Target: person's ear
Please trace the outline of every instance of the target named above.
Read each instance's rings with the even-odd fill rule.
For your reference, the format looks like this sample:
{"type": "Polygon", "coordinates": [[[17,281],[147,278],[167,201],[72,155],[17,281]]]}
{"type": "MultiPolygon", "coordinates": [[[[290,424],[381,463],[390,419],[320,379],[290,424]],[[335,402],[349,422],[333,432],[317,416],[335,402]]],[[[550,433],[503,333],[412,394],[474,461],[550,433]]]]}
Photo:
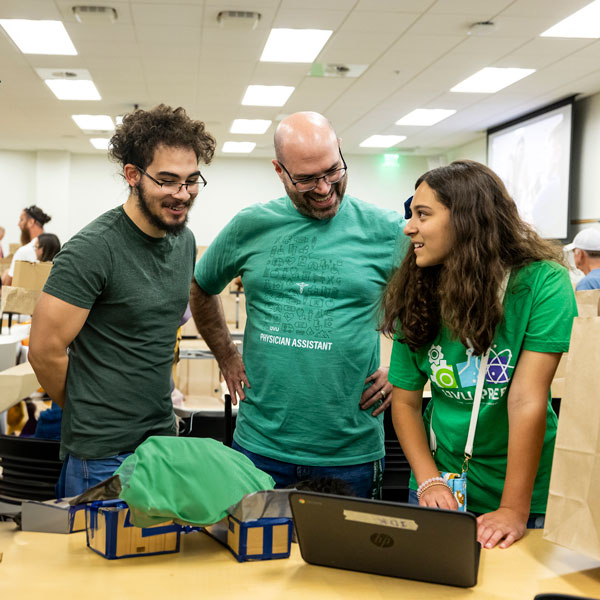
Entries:
{"type": "Polygon", "coordinates": [[[284,173],[282,168],[279,162],[275,159],[273,159],[272,162],[273,165],[277,174],[282,181],[284,180],[284,173]]]}
{"type": "Polygon", "coordinates": [[[141,176],[140,172],[137,167],[131,164],[126,164],[124,167],[124,176],[129,186],[134,187],[138,182],[141,176]]]}

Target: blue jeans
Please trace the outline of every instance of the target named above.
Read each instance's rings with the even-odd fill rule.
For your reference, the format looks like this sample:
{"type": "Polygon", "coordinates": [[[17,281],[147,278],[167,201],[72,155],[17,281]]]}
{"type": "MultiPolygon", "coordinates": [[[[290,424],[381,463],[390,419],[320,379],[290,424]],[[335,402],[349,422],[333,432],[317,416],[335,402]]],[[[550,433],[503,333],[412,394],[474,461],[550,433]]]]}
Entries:
{"type": "Polygon", "coordinates": [[[379,460],[355,465],[333,466],[313,466],[299,465],[280,461],[257,454],[245,449],[234,441],[231,447],[250,458],[256,467],[272,476],[276,484],[276,488],[283,488],[292,486],[298,482],[311,479],[330,477],[341,479],[351,487],[357,497],[381,499],[381,494],[383,467],[383,460],[379,460]]]}
{"type": "Polygon", "coordinates": [[[56,487],[56,492],[57,498],[77,496],[89,488],[99,483],[112,476],[122,463],[131,453],[127,453],[100,459],[81,459],[68,454],[65,459],[59,480],[56,487]]]}
{"type": "MultiPolygon", "coordinates": [[[[527,529],[543,529],[545,521],[545,514],[530,513],[526,526],[527,529]]],[[[417,496],[417,492],[411,489],[409,492],[409,504],[413,504],[418,505],[419,503],[417,496]]],[[[476,516],[480,516],[481,513],[476,513],[472,511],[468,511],[476,516]]]]}

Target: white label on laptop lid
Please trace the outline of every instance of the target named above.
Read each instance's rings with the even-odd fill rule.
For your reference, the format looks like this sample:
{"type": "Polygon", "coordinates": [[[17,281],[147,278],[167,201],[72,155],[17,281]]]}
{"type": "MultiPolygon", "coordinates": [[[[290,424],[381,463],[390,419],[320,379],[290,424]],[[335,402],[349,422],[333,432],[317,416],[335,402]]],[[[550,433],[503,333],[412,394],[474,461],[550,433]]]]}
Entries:
{"type": "Polygon", "coordinates": [[[344,510],[343,513],[345,519],[351,521],[396,528],[406,530],[416,531],[419,526],[414,520],[410,519],[397,518],[388,516],[362,512],[349,510],[344,510]]]}

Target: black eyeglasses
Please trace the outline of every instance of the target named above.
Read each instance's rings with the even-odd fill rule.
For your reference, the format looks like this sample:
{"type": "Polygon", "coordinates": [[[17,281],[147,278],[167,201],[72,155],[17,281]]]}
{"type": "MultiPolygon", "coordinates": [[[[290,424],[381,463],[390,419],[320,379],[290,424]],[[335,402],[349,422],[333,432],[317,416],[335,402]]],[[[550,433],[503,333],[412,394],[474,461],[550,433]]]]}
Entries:
{"type": "Polygon", "coordinates": [[[145,175],[160,187],[162,190],[171,195],[179,193],[184,186],[188,193],[195,193],[204,188],[207,183],[206,179],[198,172],[200,179],[193,182],[186,182],[182,183],[178,182],[162,182],[157,180],[142,169],[136,166],[135,168],[144,175],[145,175]]]}
{"type": "Polygon", "coordinates": [[[335,169],[320,177],[312,177],[298,180],[294,180],[282,162],[278,162],[287,175],[292,183],[296,188],[298,192],[305,193],[314,190],[318,185],[320,179],[323,179],[327,184],[332,185],[340,181],[346,174],[347,167],[340,148],[339,153],[343,164],[343,168],[335,169]]]}

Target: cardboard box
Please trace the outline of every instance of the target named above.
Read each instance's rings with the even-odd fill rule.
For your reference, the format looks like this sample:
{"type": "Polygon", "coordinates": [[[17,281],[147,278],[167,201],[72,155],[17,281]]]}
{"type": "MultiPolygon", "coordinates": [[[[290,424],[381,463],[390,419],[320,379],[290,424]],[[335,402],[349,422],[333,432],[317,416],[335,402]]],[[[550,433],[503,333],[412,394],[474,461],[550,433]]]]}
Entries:
{"type": "Polygon", "coordinates": [[[180,548],[180,538],[182,527],[170,521],[159,525],[147,528],[135,527],[130,520],[130,511],[126,503],[119,500],[92,502],[86,506],[86,532],[87,544],[89,548],[108,559],[113,559],[161,554],[178,552],[180,548]]]}
{"type": "Polygon", "coordinates": [[[12,367],[0,372],[0,412],[6,410],[39,389],[40,385],[30,363],[23,363],[16,366],[12,367]]]}
{"type": "Polygon", "coordinates": [[[28,500],[23,502],[22,507],[22,531],[30,531],[54,533],[62,533],[66,534],[85,530],[86,526],[85,511],[85,505],[70,506],[68,500],[63,499],[59,500],[49,500],[44,502],[28,500]]]}
{"type": "Polygon", "coordinates": [[[52,262],[41,262],[35,263],[24,261],[16,261],[15,264],[12,286],[23,288],[29,290],[42,290],[52,267],[52,262]]]}
{"type": "Polygon", "coordinates": [[[9,270],[10,264],[11,264],[13,255],[11,253],[10,255],[0,258],[0,275],[4,274],[4,273],[8,268],[9,270]]]}
{"type": "Polygon", "coordinates": [[[3,313],[12,313],[28,315],[32,315],[36,304],[41,294],[41,290],[30,290],[20,287],[2,286],[1,309],[3,313]]]}
{"type": "Polygon", "coordinates": [[[241,521],[228,514],[227,519],[228,526],[227,539],[227,545],[239,562],[251,560],[265,560],[287,558],[290,554],[292,534],[292,519],[287,517],[275,518],[262,518],[252,521],[241,521]]]}

